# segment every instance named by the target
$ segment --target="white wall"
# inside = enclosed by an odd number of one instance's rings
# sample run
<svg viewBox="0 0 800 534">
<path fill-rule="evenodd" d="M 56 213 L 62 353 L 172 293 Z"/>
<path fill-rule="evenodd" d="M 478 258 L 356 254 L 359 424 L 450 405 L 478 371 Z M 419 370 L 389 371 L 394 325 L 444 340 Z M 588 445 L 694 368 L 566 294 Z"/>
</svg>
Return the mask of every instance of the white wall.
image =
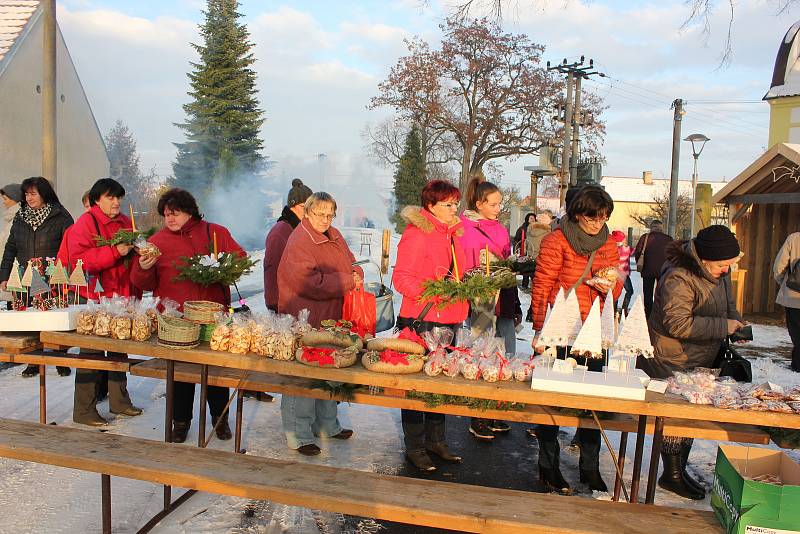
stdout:
<svg viewBox="0 0 800 534">
<path fill-rule="evenodd" d="M 41 95 L 35 88 L 42 83 L 42 18 L 37 16 L 29 33 L 20 44 L 0 78 L 0 184 L 17 183 L 28 177 L 42 175 L 41 154 Z M 75 218 L 82 213 L 81 196 L 97 179 L 109 176 L 109 165 L 104 144 L 60 32 L 57 43 L 58 177 L 55 186 L 60 200 Z"/>
</svg>

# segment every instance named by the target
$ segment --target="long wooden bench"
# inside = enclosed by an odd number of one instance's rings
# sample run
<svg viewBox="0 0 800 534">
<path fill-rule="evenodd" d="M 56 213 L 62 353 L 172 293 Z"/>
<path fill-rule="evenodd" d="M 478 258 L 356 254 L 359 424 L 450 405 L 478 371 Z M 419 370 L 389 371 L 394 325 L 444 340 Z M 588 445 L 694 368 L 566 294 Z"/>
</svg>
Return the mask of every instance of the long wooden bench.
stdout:
<svg viewBox="0 0 800 534">
<path fill-rule="evenodd" d="M 104 370 L 109 371 L 129 372 L 132 366 L 145 360 L 132 358 L 125 356 L 104 356 L 100 354 L 85 354 L 75 355 L 62 352 L 48 353 L 41 352 L 37 349 L 29 351 L 13 353 L 5 352 L 0 354 L 0 362 L 5 362 L 19 364 L 31 364 L 39 366 L 39 402 L 40 406 L 39 415 L 40 423 L 45 424 L 47 415 L 46 372 L 46 366 L 58 366 L 82 369 Z"/>
<path fill-rule="evenodd" d="M 250 391 L 263 391 L 322 399 L 329 399 L 394 408 L 420 410 L 472 417 L 480 417 L 510 421 L 588 428 L 598 428 L 593 418 L 567 415 L 554 408 L 542 406 L 528 405 L 522 410 L 506 410 L 498 409 L 482 410 L 454 404 L 430 406 L 423 400 L 382 393 L 369 393 L 366 389 L 355 392 L 351 397 L 333 395 L 330 390 L 319 388 L 319 381 L 258 372 L 247 372 L 228 368 L 211 366 L 208 372 L 208 385 L 242 389 Z M 754 426 L 679 419 L 665 419 L 664 431 L 665 435 L 720 441 L 732 441 L 742 443 L 769 444 L 769 434 Z M 166 378 L 166 361 L 159 359 L 152 359 L 131 367 L 131 375 L 162 379 Z M 618 414 L 613 418 L 600 420 L 604 429 L 623 432 L 637 432 L 637 419 L 631 415 Z M 175 362 L 175 380 L 181 382 L 200 383 L 200 365 L 181 362 Z M 646 429 L 651 435 L 654 427 L 652 420 Z"/>
<path fill-rule="evenodd" d="M 583 499 L 580 503 L 559 496 L 392 476 L 341 468 L 264 458 L 64 427 L 0 419 L 0 456 L 18 460 L 101 473 L 103 533 L 111 532 L 110 475 L 244 498 L 269 501 L 391 521 L 470 532 L 503 533 L 629 533 L 656 532 L 667 528 L 674 534 L 722 531 L 712 512 Z"/>
</svg>

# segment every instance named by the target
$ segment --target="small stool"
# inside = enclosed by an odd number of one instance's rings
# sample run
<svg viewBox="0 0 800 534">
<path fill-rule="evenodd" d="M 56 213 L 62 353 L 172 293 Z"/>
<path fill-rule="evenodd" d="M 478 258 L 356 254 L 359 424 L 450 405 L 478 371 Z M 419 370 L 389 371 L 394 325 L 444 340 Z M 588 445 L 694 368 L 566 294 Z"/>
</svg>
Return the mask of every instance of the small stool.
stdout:
<svg viewBox="0 0 800 534">
<path fill-rule="evenodd" d="M 364 247 L 368 248 L 367 249 L 368 256 L 371 256 L 371 242 L 372 234 L 369 232 L 361 232 L 360 237 L 361 235 L 360 248 L 360 255 L 363 255 Z"/>
</svg>

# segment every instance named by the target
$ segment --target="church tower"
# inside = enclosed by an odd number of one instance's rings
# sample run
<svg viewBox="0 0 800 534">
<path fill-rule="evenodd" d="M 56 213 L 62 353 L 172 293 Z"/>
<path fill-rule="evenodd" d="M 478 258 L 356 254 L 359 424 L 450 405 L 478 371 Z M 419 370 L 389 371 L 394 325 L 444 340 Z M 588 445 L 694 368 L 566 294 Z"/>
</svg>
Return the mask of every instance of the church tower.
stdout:
<svg viewBox="0 0 800 534">
<path fill-rule="evenodd" d="M 764 98 L 770 105 L 769 148 L 779 143 L 795 143 L 800 144 L 800 20 L 790 27 L 780 45 L 777 55 L 770 89 Z"/>
</svg>

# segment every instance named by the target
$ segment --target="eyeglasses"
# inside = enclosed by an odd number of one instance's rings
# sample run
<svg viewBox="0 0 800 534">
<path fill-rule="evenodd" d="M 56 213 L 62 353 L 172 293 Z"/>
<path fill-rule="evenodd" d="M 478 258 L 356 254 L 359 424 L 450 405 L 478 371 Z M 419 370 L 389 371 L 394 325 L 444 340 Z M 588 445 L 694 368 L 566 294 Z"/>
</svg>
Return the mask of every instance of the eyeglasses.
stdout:
<svg viewBox="0 0 800 534">
<path fill-rule="evenodd" d="M 437 202 L 436 206 L 437 205 L 448 209 L 457 209 L 458 205 L 458 203 L 453 203 Z"/>
<path fill-rule="evenodd" d="M 331 221 L 336 218 L 336 214 L 335 213 L 329 214 L 323 214 L 310 210 L 306 210 L 309 214 L 314 216 L 321 220 L 330 221 Z"/>
<path fill-rule="evenodd" d="M 584 220 L 588 223 L 597 224 L 602 224 L 608 221 L 610 217 L 606 216 L 591 218 L 586 216 L 582 216 Z"/>
</svg>

